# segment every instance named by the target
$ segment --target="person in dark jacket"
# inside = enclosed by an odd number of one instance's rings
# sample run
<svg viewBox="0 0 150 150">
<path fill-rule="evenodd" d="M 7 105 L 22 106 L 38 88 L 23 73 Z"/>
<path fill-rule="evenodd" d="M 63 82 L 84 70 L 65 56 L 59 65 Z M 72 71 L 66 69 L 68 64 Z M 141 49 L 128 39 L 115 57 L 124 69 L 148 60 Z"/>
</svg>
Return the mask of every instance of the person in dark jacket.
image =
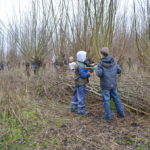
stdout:
<svg viewBox="0 0 150 150">
<path fill-rule="evenodd" d="M 77 112 L 79 114 L 84 115 L 88 113 L 88 112 L 85 107 L 85 103 L 86 89 L 86 84 L 88 83 L 88 79 L 90 76 L 90 72 L 85 68 L 86 66 L 84 63 L 85 59 L 86 61 L 86 57 L 87 53 L 84 51 L 79 51 L 77 54 L 77 61 L 75 67 L 75 86 L 73 95 L 71 101 L 71 112 Z"/>
<path fill-rule="evenodd" d="M 103 105 L 104 103 L 105 113 L 105 119 L 107 120 L 111 120 L 111 116 L 110 99 L 112 97 L 114 101 L 116 109 L 117 109 L 118 116 L 123 117 L 125 116 L 125 114 L 123 106 L 121 104 L 117 88 L 117 74 L 119 74 L 121 73 L 121 69 L 119 65 L 118 65 L 116 61 L 113 57 L 108 55 L 109 53 L 109 49 L 106 47 L 105 47 L 100 50 L 102 51 L 100 51 L 103 57 L 100 61 L 96 69 L 96 74 L 100 79 L 100 85 L 102 89 Z"/>
<path fill-rule="evenodd" d="M 4 62 L 0 63 L 0 70 L 4 70 L 4 63 L 2 63 Z"/>
</svg>

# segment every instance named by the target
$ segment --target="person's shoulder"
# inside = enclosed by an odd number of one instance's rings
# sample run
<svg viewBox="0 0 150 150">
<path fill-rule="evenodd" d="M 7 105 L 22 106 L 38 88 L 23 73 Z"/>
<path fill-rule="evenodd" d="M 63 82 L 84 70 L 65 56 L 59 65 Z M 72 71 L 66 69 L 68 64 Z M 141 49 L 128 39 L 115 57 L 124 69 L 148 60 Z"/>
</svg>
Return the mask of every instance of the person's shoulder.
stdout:
<svg viewBox="0 0 150 150">
<path fill-rule="evenodd" d="M 85 68 L 85 67 L 84 63 L 78 62 L 79 61 L 75 62 L 76 64 L 75 63 L 75 68 Z"/>
<path fill-rule="evenodd" d="M 113 56 L 109 55 L 111 56 L 106 56 L 108 57 L 114 61 L 115 62 L 117 62 L 117 59 Z"/>
<path fill-rule="evenodd" d="M 74 66 L 76 66 L 76 62 L 73 62 L 69 63 L 69 65 Z"/>
</svg>

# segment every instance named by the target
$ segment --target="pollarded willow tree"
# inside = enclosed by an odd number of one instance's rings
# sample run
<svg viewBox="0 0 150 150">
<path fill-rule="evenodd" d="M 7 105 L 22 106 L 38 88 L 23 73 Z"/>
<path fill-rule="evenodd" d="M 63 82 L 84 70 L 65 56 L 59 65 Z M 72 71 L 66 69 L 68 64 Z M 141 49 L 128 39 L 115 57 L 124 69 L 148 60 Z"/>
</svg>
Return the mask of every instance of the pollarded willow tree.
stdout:
<svg viewBox="0 0 150 150">
<path fill-rule="evenodd" d="M 34 70 L 38 70 L 41 65 L 43 64 L 44 60 L 48 53 L 49 49 L 49 45 L 52 35 L 54 28 L 50 23 L 49 19 L 50 5 L 47 5 L 43 0 L 40 0 L 36 1 L 32 1 L 32 5 L 31 9 L 27 15 L 25 15 L 25 13 L 23 18 L 21 18 L 19 26 L 19 35 L 18 46 L 25 62 L 27 62 L 31 63 Z"/>
<path fill-rule="evenodd" d="M 82 0 L 84 1 L 76 0 L 77 1 L 71 0 L 58 0 L 56 5 L 53 0 L 47 1 L 49 0 L 38 0 L 36 1 L 32 0 L 32 6 L 31 11 L 28 10 L 29 14 L 27 15 L 23 14 L 23 19 L 22 17 L 18 26 L 19 35 L 18 46 L 23 57 L 26 62 L 31 62 L 34 64 L 37 62 L 42 63 L 49 50 L 53 50 L 56 55 L 59 55 L 64 53 L 71 54 L 75 55 L 76 51 L 83 49 L 88 52 L 90 58 L 97 59 L 100 57 L 99 49 L 104 46 L 111 48 L 114 35 L 115 23 L 116 19 L 116 15 L 118 8 L 118 0 Z"/>
<path fill-rule="evenodd" d="M 100 55 L 99 50 L 101 47 L 106 46 L 110 48 L 111 47 L 114 33 L 115 24 L 116 16 L 118 5 L 118 1 L 116 0 L 86 0 L 80 1 L 78 0 L 76 4 L 73 0 L 72 1 L 72 16 L 69 17 L 71 21 L 70 20 L 70 24 L 72 39 L 72 46 L 75 52 L 76 51 L 80 49 L 83 49 L 89 52 L 89 56 L 92 58 L 99 58 Z"/>
<path fill-rule="evenodd" d="M 118 20 L 116 18 L 119 4 L 118 0 L 63 0 L 57 0 L 57 2 L 54 0 L 30 0 L 33 2 L 28 5 L 32 7 L 28 9 L 26 13 L 20 13 L 20 18 L 15 22 L 17 23 L 11 25 L 9 32 L 15 37 L 17 37 L 17 48 L 22 55 L 25 62 L 31 62 L 33 66 L 38 66 L 43 63 L 50 50 L 56 55 L 66 54 L 69 55 L 75 55 L 78 50 L 84 50 L 88 52 L 90 58 L 94 59 L 94 61 L 98 60 L 100 55 L 99 51 L 101 47 L 106 46 L 111 48 L 115 39 L 116 26 Z M 122 50 L 124 47 L 126 39 L 124 37 L 119 41 L 123 43 Z M 124 32 L 124 28 L 123 30 L 120 32 Z M 119 31 L 118 33 L 118 39 L 119 37 Z"/>
<path fill-rule="evenodd" d="M 99 58 L 99 49 L 104 46 L 112 47 L 112 41 L 114 33 L 115 23 L 116 19 L 116 15 L 118 8 L 118 1 L 116 0 L 82 0 L 84 1 L 76 0 L 59 0 L 57 7 L 53 8 L 52 9 L 53 18 L 55 26 L 55 33 L 54 31 L 52 42 L 53 40 L 53 49 L 55 49 L 55 53 L 59 53 L 61 52 L 74 54 L 75 56 L 76 51 L 81 50 L 85 50 L 89 52 L 89 56 L 92 58 Z M 52 7 L 53 6 L 53 0 L 51 0 Z"/>
<path fill-rule="evenodd" d="M 20 63 L 19 56 L 18 41 L 19 36 L 18 29 L 17 25 L 13 22 L 13 23 L 8 25 L 7 30 L 6 39 L 7 37 L 7 54 L 6 58 L 7 56 L 7 60 L 9 64 L 9 65 L 11 68 L 14 67 Z M 6 28 L 5 29 L 6 31 Z"/>
<path fill-rule="evenodd" d="M 129 57 L 128 55 L 130 50 L 130 55 L 132 52 L 131 53 L 130 43 L 133 41 L 134 37 L 132 40 L 131 24 L 129 23 L 128 12 L 128 4 L 127 4 L 123 6 L 124 7 L 119 9 L 116 17 L 114 30 L 113 35 L 113 40 L 111 48 L 111 54 L 116 57 L 117 60 L 120 65 L 124 65 L 123 64 L 125 60 L 127 61 L 130 57 L 131 59 L 131 54 Z M 132 50 L 134 46 L 133 47 L 133 42 L 132 45 Z"/>
<path fill-rule="evenodd" d="M 51 7 L 50 3 L 46 3 L 47 1 L 42 0 L 38 0 L 36 1 L 32 0 L 31 6 L 31 8 L 28 8 L 28 12 L 24 13 L 23 12 L 20 16 L 19 22 L 17 19 L 17 29 L 18 34 L 17 47 L 22 57 L 26 64 L 27 63 L 31 63 L 33 69 L 34 69 L 36 73 L 40 67 L 44 63 L 45 59 L 48 55 L 50 49 L 52 49 L 52 37 L 53 33 L 55 30 L 55 23 L 54 25 L 52 18 L 54 17 L 51 15 L 52 5 Z M 11 33 L 16 34 L 16 31 L 12 29 L 11 32 Z"/>
<path fill-rule="evenodd" d="M 68 44 L 70 40 L 69 25 L 69 19 L 71 18 L 67 17 L 67 16 L 69 12 L 69 4 L 66 3 L 66 1 L 59 0 L 58 3 L 54 3 L 54 0 L 39 0 L 35 1 L 33 0 L 32 2 L 32 6 L 30 14 L 25 17 L 24 16 L 24 20 L 21 20 L 20 29 L 20 39 L 18 43 L 20 51 L 22 54 L 25 61 L 32 62 L 33 66 L 42 64 L 44 60 L 49 53 L 49 51 L 54 51 L 52 52 L 56 55 L 60 55 L 66 53 L 68 53 Z"/>
<path fill-rule="evenodd" d="M 138 51 L 139 58 L 142 64 L 149 65 L 150 63 L 150 1 L 148 0 L 141 0 L 139 1 L 134 1 L 134 21 L 135 29 L 136 43 Z"/>
</svg>

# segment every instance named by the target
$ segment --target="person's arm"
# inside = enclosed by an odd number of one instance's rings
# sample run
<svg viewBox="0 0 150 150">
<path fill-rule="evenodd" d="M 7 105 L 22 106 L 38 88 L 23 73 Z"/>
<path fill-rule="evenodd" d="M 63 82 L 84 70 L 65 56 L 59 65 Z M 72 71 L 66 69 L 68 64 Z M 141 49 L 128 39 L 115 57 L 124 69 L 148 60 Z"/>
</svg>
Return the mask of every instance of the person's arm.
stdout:
<svg viewBox="0 0 150 150">
<path fill-rule="evenodd" d="M 103 75 L 103 69 L 99 64 L 96 69 L 96 74 L 98 77 L 102 77 Z"/>
<path fill-rule="evenodd" d="M 87 71 L 84 67 L 79 67 L 79 74 L 81 78 L 89 78 L 90 77 L 90 73 L 88 72 Z"/>
<path fill-rule="evenodd" d="M 121 67 L 117 64 L 117 74 L 120 74 L 122 71 Z"/>
</svg>

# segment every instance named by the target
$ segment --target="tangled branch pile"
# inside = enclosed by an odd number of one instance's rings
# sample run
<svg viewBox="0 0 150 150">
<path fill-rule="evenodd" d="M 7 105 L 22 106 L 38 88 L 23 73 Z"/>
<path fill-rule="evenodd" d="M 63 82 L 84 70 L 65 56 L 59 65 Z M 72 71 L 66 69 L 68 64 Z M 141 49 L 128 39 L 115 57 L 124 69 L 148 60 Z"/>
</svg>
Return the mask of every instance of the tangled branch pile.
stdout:
<svg viewBox="0 0 150 150">
<path fill-rule="evenodd" d="M 66 75 L 61 73 L 57 74 L 51 74 L 51 72 L 47 72 L 41 76 L 31 76 L 30 78 L 26 78 L 19 70 L 15 72 L 1 72 L 0 77 L 0 117 L 1 115 L 0 124 L 0 149 L 66 149 L 70 150 L 77 149 L 82 149 L 84 148 L 88 150 L 101 148 L 102 149 L 119 149 L 133 149 L 142 145 L 145 149 L 149 149 L 149 140 L 148 136 L 149 126 L 149 122 L 145 120 L 145 116 L 134 118 L 136 115 L 132 113 L 128 113 L 129 115 L 124 119 L 117 119 L 111 124 L 107 124 L 103 121 L 102 117 L 98 116 L 99 102 L 97 108 L 96 100 L 100 99 L 101 93 L 99 88 L 98 81 L 92 82 L 88 85 L 88 91 L 87 99 L 92 115 L 87 117 L 80 116 L 69 112 L 69 107 L 70 99 L 72 94 L 73 80 Z M 122 88 L 130 90 L 128 87 L 130 82 L 135 83 L 136 78 L 130 77 L 129 82 L 125 82 L 125 77 L 121 80 L 125 83 L 119 83 L 120 87 L 119 86 L 120 92 Z M 148 82 L 147 84 L 139 80 L 138 83 L 143 86 L 139 88 L 137 92 L 148 89 Z M 137 98 L 137 102 L 141 105 L 142 101 Z M 132 102 L 131 106 L 138 109 Z M 100 115 L 103 112 L 101 108 Z M 123 103 L 127 103 L 125 99 Z M 148 102 L 146 106 L 150 106 Z M 130 94 L 128 98 L 131 98 Z M 108 146 L 108 140 L 110 144 Z"/>
<path fill-rule="evenodd" d="M 139 113 L 144 114 L 148 116 L 150 116 L 149 109 L 150 111 L 150 98 L 149 100 L 150 94 L 150 76 L 146 76 L 145 74 L 137 75 L 139 74 L 125 74 L 127 75 L 123 75 L 121 81 L 118 82 L 120 97 L 121 95 L 121 99 L 123 102 L 123 104 L 127 109 L 138 112 Z M 94 96 L 98 96 L 102 98 L 100 86 L 98 81 L 91 81 L 89 85 L 88 83 L 88 91 Z M 70 87 L 73 87 L 73 82 L 69 80 L 64 81 L 64 83 L 68 83 L 66 84 Z M 61 78 L 61 80 L 64 80 L 64 78 Z"/>
</svg>

